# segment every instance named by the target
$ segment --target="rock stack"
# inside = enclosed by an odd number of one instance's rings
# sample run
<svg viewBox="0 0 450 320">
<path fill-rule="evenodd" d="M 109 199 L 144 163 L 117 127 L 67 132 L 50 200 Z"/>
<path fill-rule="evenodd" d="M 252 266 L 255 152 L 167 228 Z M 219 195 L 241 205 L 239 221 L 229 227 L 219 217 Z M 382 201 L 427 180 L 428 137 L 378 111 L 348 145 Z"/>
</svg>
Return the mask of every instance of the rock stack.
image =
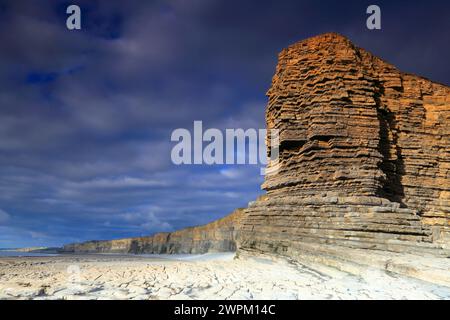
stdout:
<svg viewBox="0 0 450 320">
<path fill-rule="evenodd" d="M 280 142 L 277 169 L 267 176 L 262 187 L 268 194 L 248 207 L 241 223 L 238 248 L 241 253 L 275 253 L 298 258 L 315 260 L 331 256 L 352 260 L 365 258 L 355 252 L 386 252 L 430 254 L 436 256 L 449 254 L 450 232 L 450 88 L 417 76 L 401 72 L 391 65 L 351 43 L 346 37 L 333 33 L 328 33 L 296 43 L 281 52 L 271 87 L 267 93 L 269 100 L 266 112 L 267 129 L 278 129 Z"/>
<path fill-rule="evenodd" d="M 450 233 L 450 88 L 417 76 L 401 72 L 392 65 L 353 45 L 347 38 L 333 32 L 299 42 L 282 51 L 268 95 L 269 100 L 266 112 L 267 129 L 279 129 L 279 159 L 269 164 L 265 181 L 262 187 L 268 192 L 246 208 L 205 226 L 189 228 L 171 233 L 162 233 L 149 237 L 85 243 L 65 246 L 66 251 L 75 252 L 188 253 L 202 253 L 210 251 L 234 251 L 237 246 L 238 255 L 272 254 L 285 256 L 305 264 L 326 265 L 353 272 L 359 267 L 375 267 L 445 284 L 450 285 Z"/>
</svg>

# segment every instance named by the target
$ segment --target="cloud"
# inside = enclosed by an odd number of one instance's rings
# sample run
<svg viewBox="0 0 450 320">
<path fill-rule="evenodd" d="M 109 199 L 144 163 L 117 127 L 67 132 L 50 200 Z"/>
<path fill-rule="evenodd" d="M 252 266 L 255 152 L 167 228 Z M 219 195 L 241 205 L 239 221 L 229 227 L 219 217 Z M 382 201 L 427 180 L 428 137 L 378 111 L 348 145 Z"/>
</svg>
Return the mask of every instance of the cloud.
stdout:
<svg viewBox="0 0 450 320">
<path fill-rule="evenodd" d="M 167 182 L 148 179 L 144 179 L 132 177 L 123 177 L 119 178 L 99 178 L 83 182 L 75 183 L 72 184 L 72 187 L 76 189 L 115 189 L 138 188 L 161 187 L 166 187 L 170 185 Z"/>
<path fill-rule="evenodd" d="M 48 238 L 48 235 L 44 233 L 40 232 L 30 231 L 30 235 L 32 239 L 42 240 L 43 239 Z"/>
<path fill-rule="evenodd" d="M 8 213 L 1 209 L 0 210 L 0 223 L 3 223 L 9 220 L 10 216 Z"/>
<path fill-rule="evenodd" d="M 157 212 L 162 210 L 156 206 L 147 206 L 149 207 L 140 208 L 139 211 L 129 212 L 124 213 L 119 215 L 118 218 L 128 223 L 134 224 L 144 231 L 154 233 L 154 232 L 173 231 L 173 226 L 169 223 L 157 216 Z"/>
<path fill-rule="evenodd" d="M 220 170 L 221 175 L 222 175 L 230 179 L 237 179 L 241 177 L 242 177 L 243 171 L 241 170 L 231 168 L 229 169 L 224 169 Z"/>
</svg>

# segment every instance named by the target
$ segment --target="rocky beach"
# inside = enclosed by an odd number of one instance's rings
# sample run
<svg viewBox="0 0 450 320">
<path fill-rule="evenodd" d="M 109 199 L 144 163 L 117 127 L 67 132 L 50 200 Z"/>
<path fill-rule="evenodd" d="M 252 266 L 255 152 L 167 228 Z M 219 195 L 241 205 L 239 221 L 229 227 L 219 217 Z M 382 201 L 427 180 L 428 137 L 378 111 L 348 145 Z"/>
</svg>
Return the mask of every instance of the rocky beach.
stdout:
<svg viewBox="0 0 450 320">
<path fill-rule="evenodd" d="M 236 260 L 233 253 L 198 255 L 154 255 L 62 255 L 54 257 L 0 257 L 0 299 L 92 299 L 96 300 L 113 299 L 131 299 L 146 300 L 169 299 L 318 299 L 450 299 L 450 287 L 438 285 L 391 273 L 368 268 L 357 275 L 330 268 L 314 269 L 298 263 L 279 258 L 257 257 Z"/>
</svg>

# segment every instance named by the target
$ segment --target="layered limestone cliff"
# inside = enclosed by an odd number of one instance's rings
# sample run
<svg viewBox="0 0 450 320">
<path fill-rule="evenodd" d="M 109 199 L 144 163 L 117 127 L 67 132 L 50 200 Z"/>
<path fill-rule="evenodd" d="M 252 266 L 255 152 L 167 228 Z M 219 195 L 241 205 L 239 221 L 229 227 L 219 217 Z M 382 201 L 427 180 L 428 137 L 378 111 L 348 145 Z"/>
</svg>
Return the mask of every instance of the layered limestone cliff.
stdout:
<svg viewBox="0 0 450 320">
<path fill-rule="evenodd" d="M 276 253 L 303 260 L 324 261 L 331 257 L 362 262 L 367 260 L 368 249 L 372 252 L 415 253 L 446 256 L 450 240 L 450 88 L 414 75 L 403 73 L 390 64 L 355 46 L 346 38 L 333 32 L 299 42 L 282 51 L 268 95 L 269 100 L 266 112 L 267 129 L 280 129 L 279 160 L 269 164 L 270 174 L 266 175 L 263 187 L 267 192 L 267 196 L 249 206 L 241 222 L 239 248 L 240 253 Z"/>
<path fill-rule="evenodd" d="M 158 233 L 152 236 L 114 240 L 92 241 L 65 245 L 63 251 L 67 253 L 128 253 L 139 254 L 146 253 L 150 254 L 194 253 L 196 254 L 210 252 L 227 252 L 236 250 L 236 226 L 238 225 L 243 213 L 243 209 L 237 209 L 231 214 L 223 218 L 202 226 L 191 227 L 168 233 Z"/>
<path fill-rule="evenodd" d="M 450 224 L 450 88 L 417 76 L 401 72 L 388 63 L 357 47 L 341 35 L 329 33 L 299 42 L 282 51 L 268 95 L 269 101 L 266 111 L 267 129 L 279 129 L 279 159 L 270 163 L 263 187 L 268 193 L 242 210 L 238 210 L 229 216 L 204 226 L 189 228 L 171 233 L 161 233 L 148 237 L 108 241 L 95 241 L 64 246 L 65 252 L 170 253 L 202 253 L 210 251 L 237 251 L 239 256 L 262 254 L 277 254 L 302 262 L 337 267 L 351 272 L 368 266 L 403 273 L 423 279 L 450 284 L 449 264 Z"/>
</svg>

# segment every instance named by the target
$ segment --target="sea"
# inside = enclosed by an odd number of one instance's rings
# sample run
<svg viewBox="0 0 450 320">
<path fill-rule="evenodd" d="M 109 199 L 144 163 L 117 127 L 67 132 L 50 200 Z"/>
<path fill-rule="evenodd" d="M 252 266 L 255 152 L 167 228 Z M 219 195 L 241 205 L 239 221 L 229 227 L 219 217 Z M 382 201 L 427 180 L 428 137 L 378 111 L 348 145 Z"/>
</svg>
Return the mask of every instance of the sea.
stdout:
<svg viewBox="0 0 450 320">
<path fill-rule="evenodd" d="M 4 250 L 0 249 L 0 257 L 45 257 L 58 256 L 58 254 L 46 253 L 27 252 L 15 251 L 8 249 L 9 250 Z"/>
</svg>

